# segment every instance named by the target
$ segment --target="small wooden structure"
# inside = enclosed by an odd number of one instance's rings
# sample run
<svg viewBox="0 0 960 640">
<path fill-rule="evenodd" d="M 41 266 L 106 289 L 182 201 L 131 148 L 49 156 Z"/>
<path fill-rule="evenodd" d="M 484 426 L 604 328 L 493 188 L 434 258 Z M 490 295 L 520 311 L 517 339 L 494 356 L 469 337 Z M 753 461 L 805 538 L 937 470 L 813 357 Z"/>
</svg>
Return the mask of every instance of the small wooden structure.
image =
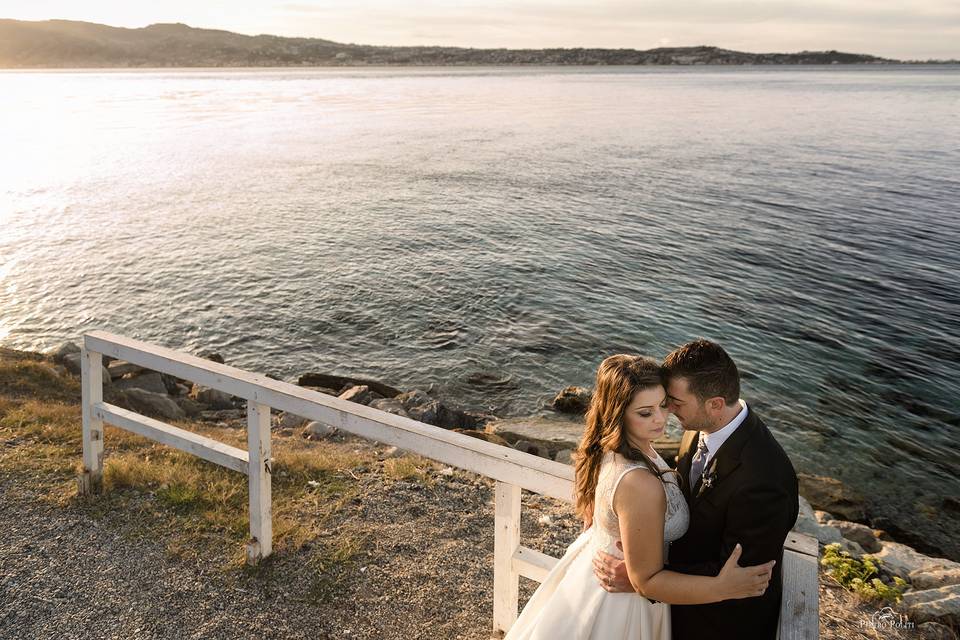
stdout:
<svg viewBox="0 0 960 640">
<path fill-rule="evenodd" d="M 246 548 L 248 562 L 255 563 L 272 552 L 270 410 L 274 408 L 333 426 L 346 432 L 391 445 L 495 480 L 495 516 L 493 633 L 504 634 L 518 617 L 518 588 L 520 575 L 541 582 L 558 559 L 520 545 L 521 489 L 527 490 L 571 503 L 574 494 L 573 467 L 460 434 L 202 358 L 102 331 L 85 333 L 81 357 L 83 437 L 83 471 L 78 481 L 82 494 L 98 494 L 103 478 L 103 426 L 106 422 L 247 475 L 249 480 L 250 538 Z M 246 399 L 248 420 L 247 450 L 239 449 L 102 401 L 102 355 L 108 355 L 154 371 L 166 373 Z M 783 640 L 817 637 L 817 589 L 816 541 L 796 533 L 784 546 L 784 594 L 779 635 Z"/>
</svg>

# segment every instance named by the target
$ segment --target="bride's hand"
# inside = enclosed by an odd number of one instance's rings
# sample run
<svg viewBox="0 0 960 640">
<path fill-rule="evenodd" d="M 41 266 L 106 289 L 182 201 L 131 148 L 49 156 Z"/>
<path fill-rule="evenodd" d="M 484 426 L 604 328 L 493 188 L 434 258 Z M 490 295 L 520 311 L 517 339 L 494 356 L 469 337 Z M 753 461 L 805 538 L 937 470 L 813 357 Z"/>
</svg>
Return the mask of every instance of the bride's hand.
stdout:
<svg viewBox="0 0 960 640">
<path fill-rule="evenodd" d="M 741 545 L 737 544 L 718 575 L 720 590 L 724 595 L 724 599 L 737 599 L 762 596 L 769 584 L 775 560 L 763 564 L 746 567 L 739 567 L 738 561 L 742 553 Z"/>
</svg>

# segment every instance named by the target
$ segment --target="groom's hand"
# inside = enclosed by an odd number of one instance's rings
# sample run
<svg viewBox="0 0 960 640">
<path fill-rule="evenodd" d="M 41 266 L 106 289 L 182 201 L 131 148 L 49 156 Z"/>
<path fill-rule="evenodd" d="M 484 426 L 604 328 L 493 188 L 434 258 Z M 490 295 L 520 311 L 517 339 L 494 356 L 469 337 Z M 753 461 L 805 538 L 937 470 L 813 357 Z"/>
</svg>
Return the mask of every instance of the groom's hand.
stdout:
<svg viewBox="0 0 960 640">
<path fill-rule="evenodd" d="M 605 591 L 618 593 L 627 592 L 634 592 L 627 573 L 626 565 L 624 561 L 602 551 L 596 551 L 593 561 L 594 574 L 602 587 Z"/>
</svg>

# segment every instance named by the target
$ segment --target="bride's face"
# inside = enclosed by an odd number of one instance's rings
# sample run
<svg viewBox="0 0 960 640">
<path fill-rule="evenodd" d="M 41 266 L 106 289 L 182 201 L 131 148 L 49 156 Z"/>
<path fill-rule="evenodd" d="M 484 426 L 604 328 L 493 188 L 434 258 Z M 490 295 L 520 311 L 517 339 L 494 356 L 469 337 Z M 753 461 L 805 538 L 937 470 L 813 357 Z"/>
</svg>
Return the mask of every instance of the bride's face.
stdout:
<svg viewBox="0 0 960 640">
<path fill-rule="evenodd" d="M 634 395 L 624 414 L 624 424 L 628 440 L 633 447 L 647 449 L 647 443 L 663 435 L 668 414 L 665 389 L 660 386 L 639 390 Z"/>
</svg>

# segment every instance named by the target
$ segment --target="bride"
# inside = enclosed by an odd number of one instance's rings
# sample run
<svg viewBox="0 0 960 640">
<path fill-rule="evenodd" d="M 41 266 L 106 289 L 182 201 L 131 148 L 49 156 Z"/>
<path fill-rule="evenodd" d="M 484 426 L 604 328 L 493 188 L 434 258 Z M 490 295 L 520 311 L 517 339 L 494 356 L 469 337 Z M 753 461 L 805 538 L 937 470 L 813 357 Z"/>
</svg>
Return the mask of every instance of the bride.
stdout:
<svg viewBox="0 0 960 640">
<path fill-rule="evenodd" d="M 668 413 L 660 366 L 655 360 L 641 356 L 615 355 L 604 359 L 598 370 L 593 398 L 587 414 L 585 431 L 575 457 L 576 510 L 589 526 L 570 546 L 528 602 L 505 639 L 617 639 L 670 640 L 670 604 L 701 604 L 761 595 L 768 584 L 774 562 L 739 568 L 740 544 L 735 549 L 717 576 L 684 575 L 664 568 L 668 544 L 685 534 L 689 519 L 688 508 L 674 473 L 651 445 L 663 433 Z M 607 592 L 594 576 L 592 561 L 597 549 L 624 559 L 635 593 Z"/>
</svg>

